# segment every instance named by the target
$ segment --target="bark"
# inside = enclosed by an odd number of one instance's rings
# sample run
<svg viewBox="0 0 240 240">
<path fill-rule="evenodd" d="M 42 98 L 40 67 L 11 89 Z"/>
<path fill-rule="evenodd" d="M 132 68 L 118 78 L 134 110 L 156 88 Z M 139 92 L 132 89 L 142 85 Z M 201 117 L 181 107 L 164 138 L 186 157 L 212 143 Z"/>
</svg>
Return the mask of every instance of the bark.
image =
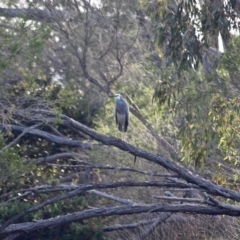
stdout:
<svg viewBox="0 0 240 240">
<path fill-rule="evenodd" d="M 29 128 L 29 129 L 25 127 L 11 124 L 0 124 L 0 128 L 3 129 L 10 129 L 14 131 L 22 132 L 25 134 L 30 134 L 37 137 L 40 137 L 47 140 L 47 141 L 59 144 L 64 145 L 71 147 L 78 147 L 82 149 L 90 149 L 91 147 L 91 145 L 82 143 L 82 142 L 77 140 L 73 140 L 66 138 L 60 137 L 50 133 L 36 129 Z"/>
<path fill-rule="evenodd" d="M 44 228 L 53 227 L 73 222 L 92 218 L 97 217 L 102 217 L 122 215 L 131 214 L 137 214 L 150 212 L 154 213 L 155 212 L 169 212 L 176 213 L 174 212 L 191 213 L 196 213 L 206 215 L 221 215 L 225 214 L 231 216 L 240 216 L 240 210 L 232 210 L 227 209 L 208 206 L 209 207 L 190 205 L 174 205 L 176 206 L 171 205 L 153 204 L 141 204 L 139 205 L 129 205 L 118 207 L 104 207 L 76 212 L 71 214 L 60 216 L 45 220 L 40 220 L 33 222 L 28 222 L 16 224 L 13 224 L 9 226 L 2 232 L 0 236 L 3 236 L 7 234 L 11 234 L 21 232 L 32 232 Z"/>
</svg>

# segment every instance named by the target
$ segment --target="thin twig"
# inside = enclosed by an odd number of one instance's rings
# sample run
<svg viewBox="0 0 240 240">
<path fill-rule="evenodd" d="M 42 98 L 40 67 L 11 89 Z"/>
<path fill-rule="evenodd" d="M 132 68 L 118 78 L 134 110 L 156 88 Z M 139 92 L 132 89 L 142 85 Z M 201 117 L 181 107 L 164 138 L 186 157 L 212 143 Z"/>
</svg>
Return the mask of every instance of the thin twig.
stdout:
<svg viewBox="0 0 240 240">
<path fill-rule="evenodd" d="M 64 153 L 60 153 L 49 156 L 39 158 L 32 161 L 30 162 L 35 162 L 37 164 L 42 164 L 51 162 L 61 158 L 81 158 L 88 159 L 86 155 L 78 153 L 70 152 L 62 152 Z"/>
<path fill-rule="evenodd" d="M 157 226 L 158 225 L 162 223 L 168 219 L 172 214 L 173 213 L 166 213 L 164 214 L 163 214 L 153 222 L 151 226 L 144 232 L 139 236 L 139 240 L 146 239 L 146 238 Z"/>
<path fill-rule="evenodd" d="M 155 218 L 148 220 L 144 220 L 134 223 L 126 224 L 110 226 L 106 226 L 102 228 L 104 232 L 118 231 L 121 230 L 127 229 L 138 228 L 138 227 L 146 225 L 151 224 L 158 219 L 160 218 L 158 217 L 156 218 Z"/>
<path fill-rule="evenodd" d="M 204 201 L 206 200 L 195 198 L 185 198 L 171 197 L 159 196 L 153 195 L 154 198 L 158 199 L 171 201 L 184 202 L 200 203 L 208 204 L 207 203 L 209 202 Z"/>
<path fill-rule="evenodd" d="M 94 190 L 88 190 L 90 191 L 86 191 L 89 193 L 98 195 L 106 198 L 111 199 L 118 202 L 129 205 L 139 204 L 141 203 L 134 202 L 130 200 L 117 197 L 114 196 L 100 191 Z"/>
<path fill-rule="evenodd" d="M 106 169 L 120 171 L 128 171 L 137 173 L 147 175 L 159 177 L 177 177 L 176 175 L 170 174 L 160 174 L 152 172 L 143 171 L 127 167 L 121 167 L 107 166 L 99 165 L 82 161 L 83 164 L 88 164 L 88 166 L 84 165 L 77 165 L 59 164 L 53 164 L 47 163 L 48 166 L 50 166 L 62 168 L 71 168 L 78 169 L 76 168 L 85 169 L 90 169 L 88 168 L 95 169 L 93 168 L 100 169 Z"/>
</svg>

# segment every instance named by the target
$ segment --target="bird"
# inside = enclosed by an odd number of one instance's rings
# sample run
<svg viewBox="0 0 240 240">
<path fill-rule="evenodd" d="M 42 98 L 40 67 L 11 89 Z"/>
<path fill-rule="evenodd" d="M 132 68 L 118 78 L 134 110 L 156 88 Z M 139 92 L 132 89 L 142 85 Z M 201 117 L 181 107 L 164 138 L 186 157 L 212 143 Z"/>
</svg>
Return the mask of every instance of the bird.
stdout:
<svg viewBox="0 0 240 240">
<path fill-rule="evenodd" d="M 121 132 L 126 132 L 128 128 L 129 120 L 129 106 L 126 100 L 125 101 L 121 95 L 122 94 L 115 94 L 114 96 L 116 97 L 115 104 L 115 117 L 116 123 L 118 126 L 118 130 Z"/>
</svg>

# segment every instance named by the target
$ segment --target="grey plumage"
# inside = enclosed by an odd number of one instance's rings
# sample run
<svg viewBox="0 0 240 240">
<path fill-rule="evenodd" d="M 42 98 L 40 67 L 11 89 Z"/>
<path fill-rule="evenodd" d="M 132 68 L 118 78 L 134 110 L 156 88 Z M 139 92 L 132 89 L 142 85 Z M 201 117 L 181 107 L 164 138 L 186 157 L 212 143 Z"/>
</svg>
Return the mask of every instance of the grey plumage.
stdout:
<svg viewBox="0 0 240 240">
<path fill-rule="evenodd" d="M 126 132 L 128 127 L 129 121 L 129 108 L 128 103 L 124 100 L 120 94 L 116 94 L 115 96 L 117 97 L 115 103 L 115 115 L 116 123 L 118 126 L 118 130 L 122 132 Z"/>
</svg>

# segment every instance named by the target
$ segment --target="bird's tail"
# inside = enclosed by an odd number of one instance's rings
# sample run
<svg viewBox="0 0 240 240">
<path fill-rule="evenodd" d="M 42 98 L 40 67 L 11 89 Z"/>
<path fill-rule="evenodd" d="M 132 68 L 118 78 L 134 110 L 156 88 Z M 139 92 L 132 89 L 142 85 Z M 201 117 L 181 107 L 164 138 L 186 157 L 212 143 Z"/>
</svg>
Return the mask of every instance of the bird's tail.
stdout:
<svg viewBox="0 0 240 240">
<path fill-rule="evenodd" d="M 122 132 L 123 132 L 122 125 L 120 124 L 118 124 L 118 130 Z"/>
</svg>

